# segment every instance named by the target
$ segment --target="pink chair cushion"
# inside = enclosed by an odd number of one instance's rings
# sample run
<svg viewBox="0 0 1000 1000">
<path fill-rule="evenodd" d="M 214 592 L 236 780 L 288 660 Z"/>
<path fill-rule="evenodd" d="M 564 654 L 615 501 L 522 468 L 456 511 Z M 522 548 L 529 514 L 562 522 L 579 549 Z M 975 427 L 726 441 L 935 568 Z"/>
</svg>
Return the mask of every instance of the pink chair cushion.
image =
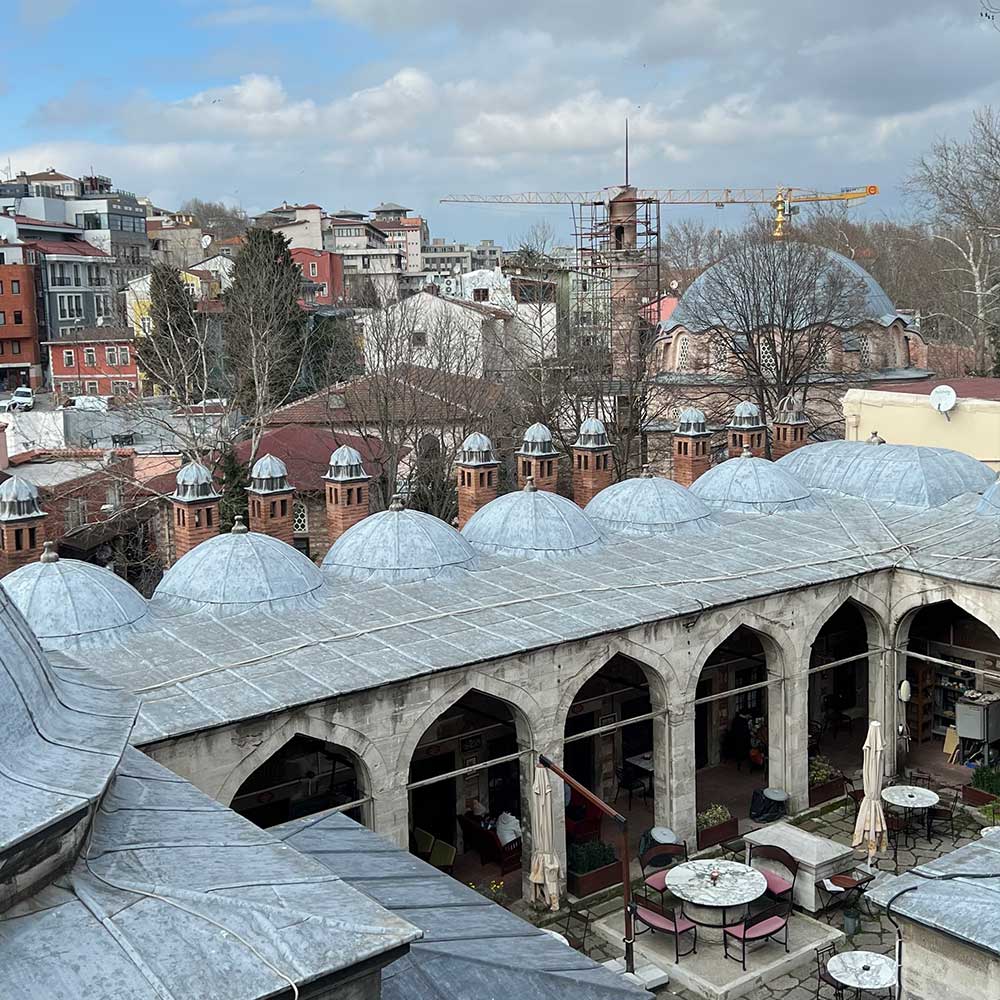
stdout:
<svg viewBox="0 0 1000 1000">
<path fill-rule="evenodd" d="M 662 870 L 654 873 L 643 881 L 646 886 L 659 892 L 664 892 L 667 870 Z"/>
<path fill-rule="evenodd" d="M 640 906 L 636 910 L 637 919 L 656 930 L 660 930 L 673 934 L 680 934 L 692 929 L 696 926 L 684 917 L 680 917 L 674 922 L 669 918 Z"/>
<path fill-rule="evenodd" d="M 744 924 L 735 925 L 725 928 L 725 934 L 741 939 L 753 940 L 763 938 L 775 933 L 785 926 L 787 921 L 784 917 L 774 916 L 751 927 L 747 930 Z"/>
<path fill-rule="evenodd" d="M 792 882 L 770 871 L 762 869 L 760 873 L 764 875 L 767 885 L 768 891 L 775 895 L 779 895 L 790 891 L 793 887 Z"/>
</svg>

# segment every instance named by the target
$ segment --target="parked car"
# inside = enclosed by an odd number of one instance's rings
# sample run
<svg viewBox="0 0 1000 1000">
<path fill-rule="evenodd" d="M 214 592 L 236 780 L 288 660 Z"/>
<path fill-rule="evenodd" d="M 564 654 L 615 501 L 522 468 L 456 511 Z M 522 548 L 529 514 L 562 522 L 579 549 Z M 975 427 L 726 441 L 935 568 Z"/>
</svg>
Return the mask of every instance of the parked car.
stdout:
<svg viewBox="0 0 1000 1000">
<path fill-rule="evenodd" d="M 32 410 L 34 406 L 34 394 L 31 388 L 25 386 L 21 386 L 15 389 L 11 397 L 0 404 L 0 408 L 5 412 L 24 410 Z"/>
</svg>

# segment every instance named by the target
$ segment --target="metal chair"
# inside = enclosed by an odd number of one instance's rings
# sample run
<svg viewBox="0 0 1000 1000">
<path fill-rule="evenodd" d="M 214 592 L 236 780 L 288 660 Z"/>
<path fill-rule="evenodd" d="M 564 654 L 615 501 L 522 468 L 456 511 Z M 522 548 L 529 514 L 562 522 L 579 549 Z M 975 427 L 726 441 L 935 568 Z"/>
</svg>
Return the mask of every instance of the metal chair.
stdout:
<svg viewBox="0 0 1000 1000">
<path fill-rule="evenodd" d="M 618 798 L 623 790 L 628 791 L 628 805 L 631 810 L 633 792 L 642 792 L 644 803 L 647 799 L 647 783 L 645 777 L 633 768 L 624 766 L 615 768 L 617 786 L 614 800 L 617 804 Z"/>
<path fill-rule="evenodd" d="M 414 853 L 423 860 L 427 861 L 431 855 L 435 841 L 434 835 L 421 828 L 414 828 L 412 833 Z"/>
<path fill-rule="evenodd" d="M 648 901 L 648 890 L 652 889 L 660 894 L 661 899 L 660 904 L 662 911 L 663 897 L 666 889 L 665 882 L 668 869 L 681 856 L 686 862 L 688 855 L 686 841 L 679 844 L 662 845 L 656 844 L 648 849 L 640 855 L 639 860 L 644 879 L 644 895 Z"/>
<path fill-rule="evenodd" d="M 836 952 L 836 947 L 833 943 L 817 948 L 815 954 L 817 966 L 817 982 L 815 996 L 816 1000 L 821 1000 L 821 991 L 824 986 L 828 986 L 833 989 L 835 1000 L 843 1000 L 844 986 L 831 975 L 827 968 L 827 964 Z"/>
<path fill-rule="evenodd" d="M 592 917 L 590 910 L 585 907 L 581 901 L 569 904 L 567 913 L 560 932 L 567 940 L 573 949 L 584 952 L 590 924 Z M 571 928 L 571 924 L 574 920 L 583 924 L 582 932 L 577 933 Z"/>
<path fill-rule="evenodd" d="M 866 888 L 875 878 L 875 874 L 863 868 L 857 868 L 852 871 L 831 876 L 828 880 L 824 879 L 819 880 L 816 884 L 817 891 L 827 897 L 821 912 L 825 913 L 837 906 L 841 906 L 845 909 L 849 909 L 852 900 L 862 899 L 869 916 L 874 916 L 870 904 L 865 893 Z M 824 881 L 828 881 L 840 891 L 831 891 L 824 885 Z"/>
<path fill-rule="evenodd" d="M 792 906 L 791 898 L 780 901 L 772 906 L 748 917 L 739 923 L 723 928 L 724 957 L 736 959 L 730 955 L 728 950 L 730 937 L 741 942 L 740 960 L 744 971 L 746 971 L 746 955 L 748 942 L 764 942 L 783 934 L 781 942 L 788 954 L 788 921 Z"/>
<path fill-rule="evenodd" d="M 446 874 L 452 874 L 454 862 L 457 854 L 457 850 L 455 846 L 438 839 L 435 839 L 428 863 Z"/>
<path fill-rule="evenodd" d="M 847 799 L 845 803 L 845 818 L 849 808 L 853 805 L 854 816 L 856 820 L 861 802 L 864 798 L 864 791 L 856 787 L 855 782 L 844 773 L 840 772 L 842 778 L 844 783 L 844 788 Z"/>
<path fill-rule="evenodd" d="M 957 840 L 955 825 L 955 815 L 961 793 L 960 789 L 952 785 L 942 790 L 939 804 L 927 810 L 927 835 L 929 839 L 933 835 L 935 824 L 942 825 L 947 824 L 953 842 Z"/>
<path fill-rule="evenodd" d="M 667 910 L 660 914 L 633 903 L 633 916 L 635 921 L 641 924 L 651 933 L 659 932 L 673 935 L 675 946 L 675 963 L 679 963 L 680 957 L 697 952 L 697 926 L 692 922 L 672 908 Z M 689 931 L 693 933 L 692 947 L 684 952 L 679 952 L 679 940 L 681 935 Z M 645 931 L 636 931 L 636 937 Z"/>
<path fill-rule="evenodd" d="M 765 878 L 767 885 L 766 892 L 774 898 L 779 900 L 787 896 L 789 900 L 793 899 L 794 893 L 794 886 L 799 866 L 798 861 L 784 849 L 768 845 L 751 845 L 749 862 L 752 867 L 755 860 L 769 860 L 777 863 L 786 869 L 791 876 L 791 880 L 767 868 L 757 868 Z"/>
</svg>

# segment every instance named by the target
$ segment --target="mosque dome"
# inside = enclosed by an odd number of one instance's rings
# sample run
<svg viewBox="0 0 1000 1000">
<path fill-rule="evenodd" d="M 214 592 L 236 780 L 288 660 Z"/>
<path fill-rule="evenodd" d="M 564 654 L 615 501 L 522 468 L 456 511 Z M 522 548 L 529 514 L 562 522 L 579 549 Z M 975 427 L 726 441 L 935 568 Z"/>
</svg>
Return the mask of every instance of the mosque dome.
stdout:
<svg viewBox="0 0 1000 1000">
<path fill-rule="evenodd" d="M 211 472 L 199 462 L 193 461 L 181 467 L 176 476 L 176 488 L 173 495 L 175 499 L 182 500 L 211 499 L 220 496 L 215 489 Z"/>
<path fill-rule="evenodd" d="M 462 533 L 474 549 L 482 553 L 524 559 L 554 559 L 598 551 L 603 547 L 603 539 L 597 527 L 575 503 L 555 493 L 537 490 L 530 478 L 522 490 L 505 494 L 489 502 L 474 514 L 463 528 Z"/>
<path fill-rule="evenodd" d="M 976 508 L 976 513 L 995 517 L 1000 515 L 1000 479 L 996 479 L 993 483 L 983 494 Z"/>
<path fill-rule="evenodd" d="M 406 509 L 398 500 L 394 500 L 389 509 L 368 516 L 344 532 L 328 551 L 322 563 L 322 571 L 332 579 L 369 580 L 390 583 L 403 583 L 429 579 L 446 579 L 477 568 L 478 554 L 461 534 L 441 519 L 425 513 Z"/>
<path fill-rule="evenodd" d="M 747 314 L 759 310 L 751 304 L 749 310 L 721 301 L 713 301 L 716 289 L 740 286 L 746 283 L 747 274 L 754 265 L 741 256 L 735 255 L 723 259 L 706 269 L 685 291 L 663 329 L 667 333 L 681 326 L 696 333 L 716 327 L 731 331 L 746 332 L 741 329 Z M 869 320 L 887 327 L 898 315 L 887 294 L 870 274 L 856 262 L 826 248 L 810 248 L 813 252 L 825 255 L 824 271 L 832 275 L 838 271 L 858 288 L 858 300 L 851 303 L 851 315 L 844 315 L 836 325 L 848 328 Z M 793 284 L 799 281 L 794 272 L 801 268 L 802 243 L 786 242 L 776 246 L 760 249 L 761 259 L 758 267 L 770 280 L 759 282 L 762 289 L 772 282 L 782 282 L 782 272 L 790 272 L 785 281 Z M 817 323 L 830 323 L 829 311 L 820 304 L 816 306 L 821 312 L 814 316 L 804 313 L 795 316 L 795 327 L 802 328 Z M 759 312 L 766 314 L 766 304 L 760 303 Z M 764 256 L 773 252 L 778 255 L 773 260 Z"/>
<path fill-rule="evenodd" d="M 600 449 L 608 447 L 608 437 L 604 423 L 596 418 L 588 418 L 581 423 L 578 438 L 574 445 L 575 448 L 594 449 Z"/>
<path fill-rule="evenodd" d="M 491 439 L 483 433 L 475 432 L 466 437 L 462 444 L 457 456 L 457 461 L 461 464 L 468 466 L 473 465 L 497 465 L 496 453 Z"/>
<path fill-rule="evenodd" d="M 82 637 L 103 639 L 141 619 L 148 611 L 147 601 L 133 587 L 112 571 L 83 561 L 59 558 L 49 541 L 40 560 L 22 566 L 4 578 L 1 584 L 45 648 L 60 648 Z"/>
<path fill-rule="evenodd" d="M 830 491 L 873 502 L 925 508 L 937 507 L 961 495 L 983 493 L 994 483 L 995 475 L 990 468 L 968 455 L 946 448 L 885 444 L 873 448 L 866 442 L 832 441 L 809 445 L 798 449 L 780 459 L 776 465 L 811 488 Z"/>
<path fill-rule="evenodd" d="M 691 487 L 691 492 L 713 509 L 737 512 L 770 514 L 782 512 L 813 509 L 817 504 L 808 488 L 776 463 L 751 456 L 748 450 L 743 455 L 726 461 L 713 467 L 699 477 Z"/>
<path fill-rule="evenodd" d="M 355 449 L 347 445 L 342 445 L 331 454 L 328 470 L 325 478 L 332 481 L 348 481 L 367 478 L 360 453 Z"/>
<path fill-rule="evenodd" d="M 319 569 L 305 556 L 287 543 L 265 534 L 250 532 L 240 519 L 230 532 L 208 538 L 183 555 L 164 575 L 153 594 L 153 608 L 177 604 L 183 606 L 193 605 L 241 610 L 253 605 L 306 600 L 323 586 L 323 577 Z"/>
<path fill-rule="evenodd" d="M 536 422 L 525 431 L 521 447 L 517 454 L 526 455 L 552 456 L 558 453 L 553 441 L 553 437 L 549 428 L 540 422 Z"/>
<path fill-rule="evenodd" d="M 584 508 L 584 512 L 599 529 L 628 535 L 643 536 L 671 533 L 689 533 L 709 530 L 714 526 L 710 509 L 703 501 L 677 482 L 644 471 L 642 475 L 616 483 L 599 492 Z"/>
</svg>

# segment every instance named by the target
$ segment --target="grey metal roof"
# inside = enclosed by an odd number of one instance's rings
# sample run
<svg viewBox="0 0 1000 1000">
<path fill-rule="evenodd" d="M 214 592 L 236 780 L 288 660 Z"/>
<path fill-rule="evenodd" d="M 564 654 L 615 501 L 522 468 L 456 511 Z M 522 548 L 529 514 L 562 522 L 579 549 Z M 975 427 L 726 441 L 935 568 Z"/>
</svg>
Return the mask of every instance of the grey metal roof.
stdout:
<svg viewBox="0 0 1000 1000">
<path fill-rule="evenodd" d="M 659 476 L 642 475 L 609 486 L 593 497 L 584 509 L 588 517 L 603 531 L 617 532 L 628 535 L 645 535 L 683 531 L 690 532 L 710 531 L 717 527 L 711 516 L 711 510 L 703 501 L 679 484 Z"/>
<path fill-rule="evenodd" d="M 688 329 L 698 330 L 717 325 L 729 329 L 737 329 L 738 315 L 728 315 L 732 310 L 723 303 L 708 302 L 713 282 L 717 281 L 716 274 L 721 271 L 724 277 L 727 267 L 733 267 L 725 258 L 704 271 L 686 290 L 663 328 L 668 332 L 682 326 Z M 857 308 L 855 322 L 872 321 L 886 327 L 900 317 L 886 293 L 870 274 L 857 263 L 833 251 L 822 249 L 832 266 L 841 268 L 857 281 L 862 292 L 862 299 Z M 796 243 L 783 244 L 791 255 Z M 818 322 L 826 321 L 826 316 L 816 316 Z M 737 275 L 730 280 L 737 283 L 742 279 Z"/>
<path fill-rule="evenodd" d="M 323 573 L 332 578 L 400 583 L 429 579 L 453 579 L 478 565 L 478 554 L 460 533 L 440 519 L 421 512 L 401 508 L 386 510 L 366 517 L 341 535 L 327 553 L 322 562 Z"/>
<path fill-rule="evenodd" d="M 995 837 L 985 837 L 916 867 L 903 875 L 881 879 L 866 895 L 883 907 L 899 891 L 909 886 L 917 887 L 899 898 L 892 904 L 892 912 L 996 955 L 1000 956 L 1000 922 L 996 919 L 1000 910 L 1000 840 Z M 961 873 L 978 873 L 995 875 L 991 878 L 960 878 L 944 881 L 933 881 L 914 873 L 937 876 Z"/>
<path fill-rule="evenodd" d="M 873 448 L 865 442 L 833 441 L 820 443 L 793 451 L 779 460 L 777 466 L 811 488 L 833 491 L 882 504 L 901 504 L 917 507 L 934 507 L 967 493 L 979 494 L 994 483 L 996 476 L 987 466 L 968 455 L 950 449 L 888 444 Z"/>
<path fill-rule="evenodd" d="M 132 697 L 111 688 L 92 670 L 54 667 L 41 652 L 37 640 L 5 591 L 0 590 L 0 802 L 0 900 L 14 888 L 7 873 L 17 873 L 16 890 L 29 890 L 41 840 L 54 852 L 53 863 L 62 848 L 43 832 L 58 824 L 67 836 L 75 824 L 85 826 L 88 815 L 108 785 L 129 737 L 138 707 Z M 7 977 L 6 972 L 0 978 L 0 997 Z"/>
<path fill-rule="evenodd" d="M 383 1000 L 481 1000 L 503 996 L 515 1000 L 599 1000 L 648 996 L 645 990 L 630 983 L 460 883 L 339 813 L 288 822 L 271 830 L 299 852 L 311 856 L 346 882 L 423 931 L 423 938 L 412 945 L 409 954 L 383 971 Z"/>
<path fill-rule="evenodd" d="M 748 453 L 721 463 L 701 475 L 691 487 L 691 492 L 713 509 L 765 514 L 782 513 L 794 510 L 810 510 L 818 505 L 809 490 L 793 476 L 771 461 L 753 457 Z"/>
<path fill-rule="evenodd" d="M 308 558 L 286 543 L 261 533 L 234 530 L 205 540 L 183 556 L 164 574 L 153 595 L 153 606 L 165 610 L 172 608 L 182 611 L 205 607 L 217 613 L 225 609 L 242 610 L 250 606 L 290 603 L 294 606 L 315 596 L 323 585 L 323 577 L 320 571 Z"/>
<path fill-rule="evenodd" d="M 344 970 L 384 955 L 389 961 L 420 935 L 417 929 L 323 867 L 217 803 L 136 750 L 128 749 L 94 822 L 93 832 L 73 870 L 0 915 L 0 1000 L 157 1000 L 190 998 L 256 1000 L 288 995 L 289 983 L 318 985 L 324 994 L 342 979 Z M 49 777 L 65 780 L 63 771 L 53 768 Z"/>
<path fill-rule="evenodd" d="M 111 571 L 79 560 L 50 558 L 47 551 L 45 560 L 26 564 L 4 578 L 2 585 L 45 648 L 59 648 L 64 639 L 128 627 L 148 613 L 147 601 L 131 585 Z"/>
<path fill-rule="evenodd" d="M 474 549 L 484 554 L 523 559 L 556 559 L 598 551 L 604 545 L 600 532 L 577 505 L 558 494 L 530 487 L 499 496 L 477 511 L 464 526 L 462 533 Z"/>
</svg>

